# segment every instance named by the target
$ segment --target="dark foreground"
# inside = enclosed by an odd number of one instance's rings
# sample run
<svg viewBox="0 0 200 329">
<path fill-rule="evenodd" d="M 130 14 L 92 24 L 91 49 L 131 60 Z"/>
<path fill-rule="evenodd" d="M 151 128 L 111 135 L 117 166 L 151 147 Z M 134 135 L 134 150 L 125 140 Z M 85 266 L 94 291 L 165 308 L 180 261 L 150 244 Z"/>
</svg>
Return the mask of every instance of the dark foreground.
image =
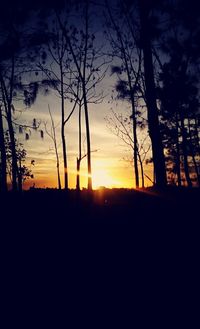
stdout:
<svg viewBox="0 0 200 329">
<path fill-rule="evenodd" d="M 195 314 L 199 310 L 196 300 L 198 296 L 199 266 L 199 239 L 200 234 L 199 215 L 200 191 L 196 189 L 190 190 L 169 188 L 164 191 L 152 190 L 141 191 L 115 190 L 102 190 L 89 194 L 83 190 L 79 196 L 74 190 L 67 193 L 54 190 L 36 190 L 24 192 L 21 196 L 10 193 L 7 197 L 1 197 L 1 216 L 2 266 L 6 290 L 4 305 L 13 305 L 16 327 L 19 321 L 27 327 L 46 327 L 46 321 L 50 318 L 55 328 L 70 327 L 113 328 L 116 321 L 121 328 L 133 328 L 135 321 L 133 314 L 140 317 L 140 325 L 135 328 L 143 328 L 143 321 L 147 322 L 149 327 L 179 327 L 181 320 L 190 327 L 196 327 L 191 324 L 196 322 Z M 73 318 L 73 326 L 68 326 L 67 316 L 63 327 L 59 322 L 64 313 Z M 40 323 L 37 319 L 38 314 L 43 318 Z M 81 320 L 81 325 L 76 324 Z"/>
<path fill-rule="evenodd" d="M 185 188 L 178 189 L 178 188 L 169 187 L 164 190 L 160 190 L 152 188 L 141 190 L 113 189 L 103 189 L 91 192 L 84 190 L 78 193 L 74 189 L 67 192 L 54 189 L 35 189 L 16 194 L 11 192 L 5 195 L 0 195 L 0 211 L 1 220 L 9 219 L 10 220 L 20 220 L 28 222 L 34 220 L 38 222 L 55 220 L 56 221 L 72 222 L 77 221 L 92 221 L 92 223 L 118 220 L 122 223 L 129 221 L 133 223 L 134 221 L 151 219 L 160 220 L 164 219 L 171 220 L 191 219 L 196 217 L 200 199 L 200 189 L 196 188 L 191 189 Z"/>
</svg>

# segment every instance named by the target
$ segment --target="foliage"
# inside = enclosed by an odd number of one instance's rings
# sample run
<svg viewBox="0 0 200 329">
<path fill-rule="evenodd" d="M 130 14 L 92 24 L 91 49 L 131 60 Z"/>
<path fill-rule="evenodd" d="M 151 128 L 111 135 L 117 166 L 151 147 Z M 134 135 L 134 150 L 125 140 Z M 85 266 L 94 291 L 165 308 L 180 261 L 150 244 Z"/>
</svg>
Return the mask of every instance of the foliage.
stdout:
<svg viewBox="0 0 200 329">
<path fill-rule="evenodd" d="M 35 160 L 31 160 L 29 167 L 26 164 L 27 151 L 24 149 L 23 144 L 15 140 L 15 144 L 17 157 L 18 169 L 18 178 L 19 180 L 19 176 L 22 181 L 22 185 L 26 180 L 31 179 L 35 178 L 34 177 L 31 167 L 35 166 Z M 12 181 L 12 158 L 11 143 L 9 137 L 8 130 L 5 134 L 5 144 L 6 148 L 7 164 L 7 172 L 10 178 L 10 181 Z"/>
</svg>

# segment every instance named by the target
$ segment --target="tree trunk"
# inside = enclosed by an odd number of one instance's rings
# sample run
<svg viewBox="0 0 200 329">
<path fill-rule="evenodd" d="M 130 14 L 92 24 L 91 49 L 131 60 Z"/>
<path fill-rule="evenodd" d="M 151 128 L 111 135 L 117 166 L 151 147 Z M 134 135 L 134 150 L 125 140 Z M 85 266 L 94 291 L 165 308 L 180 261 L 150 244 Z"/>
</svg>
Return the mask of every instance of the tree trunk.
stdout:
<svg viewBox="0 0 200 329">
<path fill-rule="evenodd" d="M 138 151 L 137 130 L 137 123 L 135 109 L 135 97 L 134 90 L 136 86 L 137 88 L 137 79 L 136 77 L 135 85 L 133 87 L 130 70 L 128 63 L 128 60 L 126 52 L 126 47 L 124 43 L 123 39 L 119 30 L 119 28 L 114 19 L 108 1 L 106 1 L 106 5 L 109 15 L 111 21 L 114 27 L 117 34 L 117 36 L 119 40 L 122 56 L 122 61 L 124 60 L 126 72 L 128 80 L 128 84 L 130 92 L 130 97 L 132 110 L 132 114 L 131 117 L 133 121 L 133 141 L 134 145 L 133 158 L 134 165 L 135 183 L 136 188 L 140 187 L 139 186 L 139 179 L 138 160 L 137 162 L 138 156 Z"/>
<path fill-rule="evenodd" d="M 79 157 L 77 159 L 77 170 L 76 183 L 76 187 L 77 191 L 80 191 L 80 168 L 82 156 L 82 134 L 81 117 L 81 104 L 79 104 L 79 132 L 78 131 L 79 135 L 79 139 L 78 137 L 79 143 Z"/>
<path fill-rule="evenodd" d="M 88 107 L 86 95 L 85 85 L 83 82 L 83 92 L 84 106 L 85 114 L 86 132 L 87 150 L 87 156 L 88 174 L 88 190 L 92 190 L 92 178 L 91 161 L 91 150 L 90 133 L 89 120 L 88 111 Z"/>
<path fill-rule="evenodd" d="M 88 1 L 86 1 L 85 4 L 85 24 L 86 22 L 85 29 L 85 40 L 84 55 L 84 59 L 81 65 L 79 63 L 75 53 L 70 39 L 62 23 L 58 14 L 56 14 L 58 19 L 59 24 L 63 32 L 66 42 L 69 47 L 71 53 L 76 67 L 79 75 L 79 79 L 81 80 L 82 89 L 85 115 L 86 130 L 87 152 L 88 174 L 88 190 L 92 190 L 92 179 L 91 160 L 91 156 L 90 135 L 89 122 L 88 107 L 87 96 L 86 87 L 85 82 L 86 84 L 86 70 L 87 62 L 88 44 L 88 40 L 89 36 L 88 31 L 88 23 L 89 19 L 88 14 Z M 84 72 L 81 72 L 81 68 L 82 70 Z"/>
<path fill-rule="evenodd" d="M 196 161 L 194 147 L 192 140 L 191 129 L 190 120 L 188 117 L 189 137 L 190 135 L 190 150 L 192 157 L 192 159 L 193 161 L 196 174 L 198 185 L 200 188 L 200 181 L 199 168 Z"/>
<path fill-rule="evenodd" d="M 158 110 L 156 102 L 155 82 L 154 79 L 153 64 L 151 44 L 150 35 L 149 36 L 150 25 L 148 17 L 149 11 L 148 5 L 148 1 L 144 0 L 140 0 L 139 3 L 140 12 L 141 32 L 141 40 L 142 44 L 144 65 L 145 91 L 147 110 L 148 119 L 149 133 L 151 139 L 153 160 L 155 172 L 156 185 L 162 187 L 166 186 L 167 181 L 166 178 L 166 174 L 164 154 L 159 125 L 158 114 Z"/>
<path fill-rule="evenodd" d="M 178 183 L 179 188 L 181 185 L 181 176 L 180 159 L 180 153 L 179 136 L 179 126 L 178 115 L 176 112 L 176 168 Z"/>
<path fill-rule="evenodd" d="M 135 113 L 135 107 L 134 100 L 133 98 L 132 105 L 132 112 L 133 128 L 133 132 L 134 150 L 134 164 L 135 176 L 135 180 L 136 188 L 139 188 L 139 179 L 138 162 L 137 160 L 138 156 L 138 149 L 137 132 L 137 123 Z"/>
<path fill-rule="evenodd" d="M 10 139 L 11 148 L 12 162 L 12 189 L 13 191 L 17 191 L 17 184 L 18 170 L 17 157 L 15 143 L 15 135 L 13 127 L 12 118 L 12 104 L 13 88 L 14 70 L 14 66 L 15 62 L 14 61 L 14 56 L 12 59 L 12 66 L 10 82 L 10 89 L 8 93 L 2 74 L 1 70 L 0 72 L 0 76 L 1 84 L 2 96 L 5 109 L 7 122 L 8 124 L 8 128 Z"/>
<path fill-rule="evenodd" d="M 57 158 L 57 173 L 58 185 L 58 189 L 61 190 L 61 185 L 60 174 L 59 165 L 59 161 Z"/>
<path fill-rule="evenodd" d="M 66 148 L 65 131 L 65 115 L 64 98 L 63 80 L 63 76 L 62 63 L 60 63 L 61 84 L 61 133 L 62 147 L 63 153 L 64 171 L 64 189 L 67 190 L 68 188 L 68 178 L 67 161 L 67 153 Z"/>
<path fill-rule="evenodd" d="M 92 189 L 92 178 L 91 159 L 91 152 L 90 133 L 89 121 L 88 106 L 87 98 L 86 85 L 86 72 L 87 62 L 88 46 L 89 36 L 88 32 L 89 16 L 88 7 L 89 9 L 89 4 L 88 0 L 86 0 L 85 3 L 85 41 L 83 67 L 83 73 L 80 77 L 82 76 L 82 88 L 84 105 L 85 115 L 86 132 L 87 150 L 87 155 L 88 175 L 88 190 L 91 191 Z"/>
<path fill-rule="evenodd" d="M 1 161 L 1 172 L 0 185 L 0 189 L 2 192 L 6 192 L 7 190 L 7 181 L 6 164 L 6 152 L 4 140 L 4 131 L 3 126 L 2 109 L 0 105 L 0 143 Z"/>
<path fill-rule="evenodd" d="M 200 180 L 199 169 L 196 161 L 194 152 L 192 150 L 192 159 L 193 161 L 196 174 L 198 185 L 200 188 Z"/>
<path fill-rule="evenodd" d="M 54 144 L 55 153 L 56 157 L 56 164 L 57 172 L 58 186 L 59 191 L 61 188 L 60 171 L 60 167 L 58 151 L 57 146 L 56 135 L 54 122 L 53 117 L 51 113 L 49 105 L 48 105 L 51 122 L 52 132 L 52 137 Z"/>
<path fill-rule="evenodd" d="M 80 191 L 80 163 L 81 163 L 80 159 L 77 158 L 77 166 L 76 181 L 76 187 L 77 191 Z"/>
<path fill-rule="evenodd" d="M 182 115 L 181 116 L 181 123 L 182 139 L 182 143 L 183 157 L 184 167 L 185 175 L 188 187 L 192 187 L 192 184 L 189 172 L 188 161 L 187 143 L 186 132 L 185 133 L 184 119 Z"/>
<path fill-rule="evenodd" d="M 145 187 L 144 182 L 144 170 L 142 161 L 139 151 L 138 152 L 138 157 L 140 165 L 141 174 L 142 184 L 142 188 L 144 188 Z"/>
<path fill-rule="evenodd" d="M 12 159 L 12 187 L 13 191 L 17 191 L 18 187 L 17 180 L 18 174 L 18 170 L 17 157 L 15 143 L 15 135 L 12 123 L 11 108 L 10 104 L 8 107 L 7 119 L 9 131 L 10 140 Z"/>
<path fill-rule="evenodd" d="M 198 154 L 200 155 L 200 145 L 199 130 L 199 125 L 198 120 L 197 118 L 193 119 L 195 120 L 195 127 L 194 125 L 195 129 L 195 134 L 196 146 Z"/>
<path fill-rule="evenodd" d="M 22 170 L 21 165 L 21 161 L 19 158 L 19 162 L 18 175 L 18 188 L 19 192 L 22 192 L 22 172 L 21 168 Z"/>
</svg>

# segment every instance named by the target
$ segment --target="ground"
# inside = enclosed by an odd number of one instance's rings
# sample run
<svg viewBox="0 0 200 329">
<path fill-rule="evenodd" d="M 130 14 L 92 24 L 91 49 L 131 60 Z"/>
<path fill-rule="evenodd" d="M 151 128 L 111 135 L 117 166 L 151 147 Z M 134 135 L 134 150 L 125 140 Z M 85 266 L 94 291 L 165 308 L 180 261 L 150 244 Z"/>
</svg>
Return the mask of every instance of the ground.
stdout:
<svg viewBox="0 0 200 329">
<path fill-rule="evenodd" d="M 140 321 L 148 320 L 149 326 L 153 318 L 162 329 L 166 323 L 170 328 L 172 323 L 171 314 L 177 318 L 173 323 L 178 328 L 181 316 L 192 327 L 193 316 L 189 312 L 190 305 L 195 312 L 194 300 L 198 275 L 199 247 L 199 190 L 182 189 L 178 190 L 169 188 L 164 191 L 150 189 L 143 191 L 119 190 L 102 190 L 89 194 L 83 190 L 78 196 L 75 191 L 37 190 L 24 192 L 21 196 L 10 193 L 7 197 L 1 197 L 1 233 L 3 264 L 1 273 L 5 273 L 6 293 L 4 304 L 12 302 L 15 306 L 20 304 L 20 311 L 16 312 L 16 324 L 21 314 L 24 322 L 24 313 L 29 317 L 25 327 L 30 328 L 30 318 L 37 328 L 36 314 L 41 313 L 44 317 L 42 324 L 45 328 L 46 318 L 54 316 L 56 307 L 59 303 L 59 313 L 65 312 L 67 307 L 68 314 L 73 318 L 74 324 L 71 328 L 84 327 L 100 328 L 111 327 L 117 321 L 121 328 L 129 328 L 129 317 L 133 309 L 140 317 Z M 55 318 L 54 327 L 63 327 L 59 323 L 60 315 Z M 81 320 L 81 326 L 76 325 L 77 320 Z M 63 297 L 64 302 L 60 303 Z"/>
</svg>

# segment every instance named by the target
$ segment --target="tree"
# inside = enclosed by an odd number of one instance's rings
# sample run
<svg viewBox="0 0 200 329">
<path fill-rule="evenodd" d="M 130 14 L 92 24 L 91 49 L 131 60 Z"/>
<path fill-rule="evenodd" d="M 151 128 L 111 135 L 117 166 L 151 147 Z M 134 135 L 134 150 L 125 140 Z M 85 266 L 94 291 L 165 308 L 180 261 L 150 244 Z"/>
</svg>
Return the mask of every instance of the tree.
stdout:
<svg viewBox="0 0 200 329">
<path fill-rule="evenodd" d="M 108 125 L 109 130 L 122 141 L 125 146 L 127 146 L 129 151 L 131 150 L 131 151 L 134 156 L 134 149 L 135 145 L 134 140 L 132 136 L 132 127 L 131 118 L 126 115 L 117 113 L 112 110 L 112 116 L 106 118 L 106 121 Z M 139 148 L 137 148 L 137 154 L 139 162 L 140 167 L 140 171 L 141 183 L 143 189 L 145 185 L 144 180 L 145 175 L 149 180 L 149 177 L 145 174 L 144 165 L 145 161 L 150 149 L 150 145 L 147 141 L 148 136 L 149 135 L 145 134 L 144 135 Z M 127 161 L 132 165 L 134 160 L 133 156 L 129 157 L 128 155 L 128 159 L 124 159 Z M 141 123 L 140 125 L 141 129 L 142 131 L 146 125 L 145 125 Z M 139 185 L 135 187 L 138 189 Z"/>
<path fill-rule="evenodd" d="M 185 72 L 179 70 L 181 63 L 173 65 L 173 59 L 169 63 L 165 65 L 161 77 L 163 82 L 163 86 L 161 90 L 161 100 L 163 117 L 167 126 L 166 134 L 166 142 L 168 143 L 165 148 L 169 149 L 168 153 L 174 152 L 174 159 L 176 171 L 178 179 L 178 185 L 181 186 L 181 156 L 183 159 L 183 163 L 184 171 L 187 183 L 188 186 L 192 186 L 189 167 L 190 159 L 192 159 L 195 169 L 198 182 L 199 180 L 198 168 L 195 154 L 197 150 L 196 147 L 198 144 L 196 137 L 194 139 L 196 129 L 195 126 L 195 117 L 199 107 L 199 103 L 197 95 L 198 91 L 194 84 L 194 79 Z"/>
<path fill-rule="evenodd" d="M 58 182 L 58 187 L 59 191 L 61 188 L 60 171 L 60 167 L 58 151 L 57 144 L 56 133 L 56 129 L 53 118 L 52 114 L 50 110 L 50 106 L 48 104 L 49 113 L 51 121 L 51 128 L 50 133 L 47 128 L 47 124 L 45 122 L 45 130 L 48 136 L 52 139 L 54 146 L 55 153 L 56 159 L 57 176 Z"/>
<path fill-rule="evenodd" d="M 126 69 L 128 76 L 127 82 L 121 81 L 119 85 L 126 93 L 129 90 L 133 111 L 132 117 L 134 126 L 137 126 L 137 119 L 134 99 L 139 90 L 139 97 L 144 99 L 147 107 L 147 113 L 149 133 L 151 139 L 154 168 L 156 184 L 160 186 L 165 186 L 166 182 L 165 161 L 159 122 L 156 91 L 155 76 L 152 49 L 152 14 L 151 10 L 155 8 L 156 1 L 147 2 L 143 1 L 118 1 L 118 14 L 122 22 L 123 29 L 116 25 L 118 41 L 116 45 L 122 53 L 125 60 L 123 65 Z M 130 73 L 131 71 L 135 80 L 135 85 L 130 83 Z M 127 63 L 128 53 L 131 53 L 132 58 L 128 68 Z M 135 147 L 135 160 L 137 157 L 137 147 Z M 129 37 L 124 32 L 125 27 L 127 29 Z M 122 38 L 123 32 L 125 36 L 124 42 Z M 133 131 L 136 135 L 136 130 L 134 127 Z M 132 42 L 132 48 L 128 47 Z M 133 140 L 137 141 L 137 135 Z M 135 161 L 135 168 L 136 166 L 136 160 Z M 132 49 L 132 52 L 128 49 Z"/>
<path fill-rule="evenodd" d="M 78 30 L 74 22 L 67 22 L 62 20 L 62 16 L 57 10 L 56 14 L 59 24 L 64 36 L 68 53 L 71 58 L 71 69 L 73 73 L 73 81 L 71 85 L 76 87 L 79 83 L 79 89 L 81 92 L 79 99 L 84 110 L 87 150 L 88 182 L 88 190 L 92 190 L 92 177 L 91 154 L 90 126 L 89 121 L 89 104 L 101 102 L 104 94 L 96 92 L 97 85 L 103 80 L 107 68 L 104 69 L 106 62 L 99 46 L 95 46 L 95 36 L 92 32 L 90 26 L 90 10 L 89 1 L 85 0 L 81 5 L 80 8 L 75 8 L 76 12 L 80 11 L 80 15 L 77 19 L 82 19 L 81 25 L 83 27 Z"/>
<path fill-rule="evenodd" d="M 6 151 L 4 137 L 3 119 L 2 112 L 2 107 L 0 104 L 0 191 L 5 192 L 7 191 L 7 181 L 6 164 Z"/>
<path fill-rule="evenodd" d="M 44 38 L 46 41 L 41 47 L 40 52 L 40 58 L 36 65 L 37 73 L 38 75 L 38 70 L 46 75 L 46 79 L 42 79 L 42 85 L 53 88 L 58 94 L 60 98 L 61 122 L 61 136 L 63 157 L 64 171 L 64 188 L 68 190 L 68 177 L 67 154 L 67 149 L 65 133 L 65 127 L 76 107 L 77 100 L 74 100 L 70 90 L 70 83 L 69 70 L 66 68 L 69 67 L 69 62 L 68 53 L 66 47 L 62 30 L 59 28 L 58 23 L 54 16 L 53 24 L 44 22 Z M 73 99 L 74 103 L 67 118 L 66 117 L 66 99 L 71 100 L 70 105 Z"/>
<path fill-rule="evenodd" d="M 13 190 L 16 191 L 17 189 L 17 178 L 18 174 L 17 159 L 15 147 L 15 135 L 13 126 L 12 121 L 12 112 L 13 108 L 12 106 L 13 96 L 14 80 L 15 64 L 15 60 L 14 53 L 11 59 L 11 63 L 10 71 L 9 73 L 7 66 L 6 68 L 8 80 L 8 84 L 6 84 L 5 79 L 5 70 L 4 71 L 1 64 L 0 71 L 0 76 L 1 90 L 4 107 L 9 131 L 11 143 L 12 159 L 13 163 L 12 168 L 12 172 L 13 180 L 12 178 Z M 5 69 L 5 65 L 4 68 Z"/>
<path fill-rule="evenodd" d="M 22 76 L 27 73 L 28 57 L 27 59 L 28 50 L 31 51 L 28 42 L 29 38 L 25 26 L 26 20 L 28 17 L 27 7 L 23 5 L 20 1 L 16 1 L 15 3 L 11 2 L 0 11 L 1 15 L 0 34 L 1 34 L 0 43 L 0 86 L 1 110 L 1 116 L 5 117 L 10 137 L 10 145 L 12 157 L 12 185 L 13 191 L 17 191 L 18 187 L 19 171 L 15 146 L 15 129 L 13 117 L 15 110 L 14 102 L 16 101 L 20 93 L 22 98 L 27 106 L 30 106 L 37 96 L 37 83 L 32 83 L 24 84 Z M 4 138 L 2 134 L 0 138 Z"/>
<path fill-rule="evenodd" d="M 122 22 L 123 30 L 120 24 L 120 20 L 116 21 L 113 15 L 113 11 L 106 0 L 106 7 L 108 14 L 108 19 L 107 26 L 112 27 L 111 32 L 108 32 L 108 37 L 113 50 L 112 57 L 115 58 L 117 57 L 121 62 L 119 66 L 112 66 L 112 73 L 117 74 L 118 78 L 116 89 L 118 93 L 118 97 L 129 101 L 131 105 L 131 114 L 133 130 L 132 129 L 134 146 L 133 149 L 133 159 L 134 165 L 135 183 L 137 189 L 139 187 L 138 152 L 138 148 L 137 125 L 138 127 L 137 120 L 136 101 L 138 90 L 141 94 L 140 82 L 141 62 L 141 51 L 137 49 L 133 38 L 130 42 L 130 36 L 129 25 L 126 30 Z M 137 68 L 135 65 L 136 57 L 138 61 Z M 113 36 L 113 31 L 116 36 L 116 40 Z M 123 80 L 124 73 L 126 80 Z"/>
<path fill-rule="evenodd" d="M 157 186 L 164 187 L 166 184 L 166 175 L 165 162 L 162 141 L 160 131 L 159 121 L 158 116 L 158 111 L 156 99 L 156 91 L 154 77 L 154 72 L 152 55 L 151 36 L 150 34 L 151 28 L 149 16 L 151 8 L 151 2 L 147 2 L 144 0 L 139 0 L 139 9 L 141 29 L 141 45 L 143 52 L 144 69 L 145 89 L 145 97 L 147 108 L 148 119 L 149 133 L 151 139 L 152 145 L 152 150 L 154 167 L 156 183 Z"/>
<path fill-rule="evenodd" d="M 199 48 L 197 40 L 200 34 L 199 25 L 199 17 L 196 11 L 196 5 L 193 6 L 182 0 L 179 0 L 174 8 L 168 4 L 165 9 L 168 16 L 166 28 L 168 32 L 163 35 L 160 41 L 160 47 L 166 58 L 164 65 L 161 59 L 162 52 L 159 56 L 155 54 L 160 67 L 160 71 L 159 78 L 161 83 L 159 93 L 160 93 L 161 107 L 164 122 L 165 144 L 168 154 L 170 163 L 168 166 L 177 176 L 177 184 L 181 186 L 184 174 L 188 186 L 192 186 L 192 177 L 193 167 L 196 174 L 196 179 L 199 183 L 199 166 L 198 162 L 199 152 L 198 126 L 199 92 L 198 88 L 199 78 L 197 74 L 197 69 L 199 66 Z M 186 12 L 191 14 L 185 18 Z"/>
<path fill-rule="evenodd" d="M 23 184 L 26 180 L 31 178 L 32 180 L 34 177 L 31 168 L 28 168 L 26 164 L 25 165 L 27 153 L 23 146 L 23 144 L 19 142 L 15 139 L 15 147 L 17 159 L 18 173 L 18 190 L 20 193 L 23 189 Z M 6 130 L 4 141 L 5 139 L 5 145 L 7 161 L 7 172 L 9 176 L 11 183 L 12 181 L 13 177 L 12 173 L 13 173 L 12 165 L 13 167 L 12 154 L 12 149 L 9 132 L 7 131 Z M 34 167 L 36 161 L 32 160 L 30 165 Z"/>
</svg>

